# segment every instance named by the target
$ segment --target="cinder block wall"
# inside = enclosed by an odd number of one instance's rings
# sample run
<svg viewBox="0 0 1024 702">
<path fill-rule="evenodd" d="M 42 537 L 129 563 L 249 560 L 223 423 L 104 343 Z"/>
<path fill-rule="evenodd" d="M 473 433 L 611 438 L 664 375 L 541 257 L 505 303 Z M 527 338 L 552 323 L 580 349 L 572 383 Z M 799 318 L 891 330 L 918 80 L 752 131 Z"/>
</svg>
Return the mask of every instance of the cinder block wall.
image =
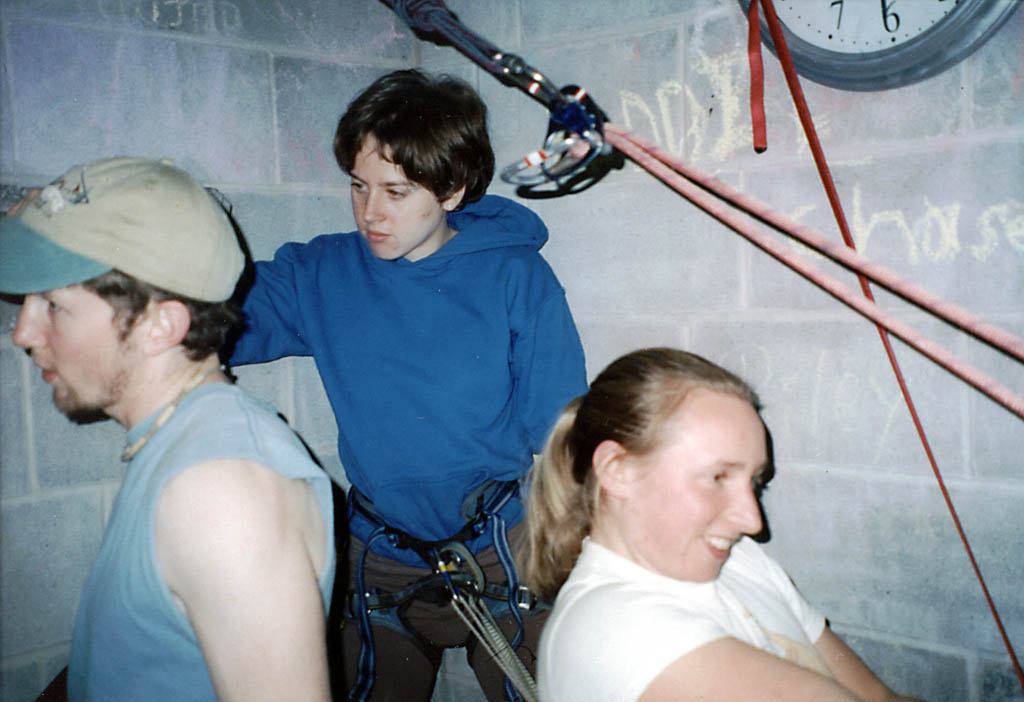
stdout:
<svg viewBox="0 0 1024 702">
<path fill-rule="evenodd" d="M 546 254 L 566 288 L 584 340 L 591 376 L 621 353 L 641 345 L 677 344 L 718 360 L 753 380 L 764 399 L 779 471 L 764 500 L 772 531 L 771 549 L 841 634 L 894 686 L 933 701 L 999 702 L 1024 699 L 871 325 L 630 165 L 576 196 L 530 201 L 551 227 Z M 352 228 L 346 191 L 329 149 L 335 120 L 355 93 L 383 71 L 413 65 L 456 73 L 473 83 L 488 101 L 499 165 L 539 146 L 547 121 L 540 105 L 482 73 L 452 49 L 419 41 L 377 0 L 5 0 L 0 7 L 0 180 L 4 186 L 44 183 L 74 163 L 117 154 L 169 157 L 230 197 L 256 257 L 269 257 L 281 242 Z M 921 84 L 887 92 L 851 93 L 803 83 L 858 245 L 870 258 L 1018 335 L 1024 334 L 1024 53 L 1024 12 L 968 60 Z M 835 239 L 839 239 L 775 59 L 766 52 L 769 150 L 758 156 L 750 149 L 743 19 L 734 0 L 612 2 L 591 0 L 449 1 L 469 27 L 546 72 L 556 82 L 585 85 L 612 119 Z M 58 415 L 30 360 L 9 343 L 17 307 L 0 302 L 0 647 L 3 701 L 32 699 L 65 661 L 77 597 L 121 476 L 121 428 L 111 423 L 77 428 Z M 1012 642 L 1024 649 L 1024 509 L 1024 428 L 1019 419 L 896 341 L 896 350 L 951 494 Z M 238 371 L 243 384 L 276 403 L 340 481 L 333 420 L 312 363 L 291 359 Z M 881 293 L 882 304 L 1019 393 L 1024 391 L 1023 367 Z M 465 669 L 453 664 L 435 698 L 470 700 Z M 515 188 L 496 180 L 490 191 L 515 197 Z"/>
</svg>

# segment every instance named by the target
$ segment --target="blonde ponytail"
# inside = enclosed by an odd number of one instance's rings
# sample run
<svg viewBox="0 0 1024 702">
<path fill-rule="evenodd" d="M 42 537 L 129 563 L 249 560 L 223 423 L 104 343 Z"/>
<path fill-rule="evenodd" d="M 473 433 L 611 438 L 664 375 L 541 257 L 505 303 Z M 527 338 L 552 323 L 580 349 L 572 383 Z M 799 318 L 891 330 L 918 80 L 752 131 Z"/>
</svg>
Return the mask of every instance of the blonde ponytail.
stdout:
<svg viewBox="0 0 1024 702">
<path fill-rule="evenodd" d="M 565 409 L 556 424 L 542 454 L 530 474 L 529 492 L 526 503 L 528 529 L 526 542 L 520 553 L 520 558 L 524 580 L 533 592 L 545 600 L 552 601 L 572 569 L 579 554 L 582 540 L 590 531 L 596 492 L 593 479 L 588 479 L 581 486 L 573 477 L 574 457 L 571 436 L 580 402 L 577 398 Z"/>
</svg>

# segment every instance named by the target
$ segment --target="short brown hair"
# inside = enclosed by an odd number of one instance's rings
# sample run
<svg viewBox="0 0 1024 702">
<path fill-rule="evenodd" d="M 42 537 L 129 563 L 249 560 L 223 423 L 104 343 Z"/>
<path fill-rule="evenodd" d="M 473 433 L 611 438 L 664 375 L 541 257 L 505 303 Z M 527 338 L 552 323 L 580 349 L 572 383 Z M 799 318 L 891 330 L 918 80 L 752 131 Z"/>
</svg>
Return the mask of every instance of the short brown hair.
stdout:
<svg viewBox="0 0 1024 702">
<path fill-rule="evenodd" d="M 140 316 L 151 301 L 176 300 L 184 304 L 189 310 L 191 323 L 182 343 L 190 360 L 198 361 L 221 351 L 230 335 L 239 328 L 242 320 L 241 307 L 234 298 L 218 302 L 201 301 L 178 295 L 148 284 L 115 269 L 83 282 L 82 286 L 92 291 L 114 308 L 116 320 L 121 328 L 122 338 L 126 338 Z"/>
<path fill-rule="evenodd" d="M 465 186 L 466 190 L 459 207 L 482 198 L 494 174 L 494 155 L 487 132 L 486 107 L 473 89 L 464 81 L 448 75 L 430 76 L 418 70 L 397 70 L 379 78 L 355 98 L 339 121 L 333 144 L 335 157 L 341 169 L 350 174 L 357 155 L 370 136 L 378 143 L 382 157 L 400 167 L 409 179 L 427 188 L 442 202 Z"/>
</svg>

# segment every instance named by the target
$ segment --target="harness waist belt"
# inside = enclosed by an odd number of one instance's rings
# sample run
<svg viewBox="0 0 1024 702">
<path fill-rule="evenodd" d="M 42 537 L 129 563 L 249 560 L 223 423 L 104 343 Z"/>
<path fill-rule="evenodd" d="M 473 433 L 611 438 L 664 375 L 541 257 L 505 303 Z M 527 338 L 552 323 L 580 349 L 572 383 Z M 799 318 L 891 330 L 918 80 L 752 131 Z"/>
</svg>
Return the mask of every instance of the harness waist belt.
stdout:
<svg viewBox="0 0 1024 702">
<path fill-rule="evenodd" d="M 432 573 L 402 589 L 391 593 L 377 591 L 366 593 L 361 603 L 355 592 L 350 592 L 345 601 L 345 615 L 352 619 L 361 606 L 370 611 L 386 609 L 403 605 L 415 599 L 440 604 L 448 603 L 451 595 L 443 575 Z M 525 586 L 518 586 L 512 597 L 514 604 L 521 610 L 530 612 L 543 606 L 543 602 Z M 486 582 L 480 595 L 490 599 L 502 601 L 509 601 L 509 589 L 506 585 Z M 460 575 L 455 575 L 450 578 L 454 585 L 467 588 L 476 587 L 473 579 Z"/>
<path fill-rule="evenodd" d="M 492 480 L 486 482 L 469 494 L 462 504 L 462 515 L 467 521 L 456 533 L 445 539 L 430 541 L 417 538 L 390 524 L 376 509 L 372 501 L 364 495 L 354 486 L 349 488 L 348 502 L 350 515 L 357 512 L 375 526 L 382 529 L 393 547 L 415 551 L 431 569 L 437 566 L 435 555 L 439 549 L 452 543 L 463 543 L 481 534 L 486 526 L 487 520 L 506 504 L 508 500 L 518 492 L 519 484 L 517 480 L 501 481 Z"/>
</svg>

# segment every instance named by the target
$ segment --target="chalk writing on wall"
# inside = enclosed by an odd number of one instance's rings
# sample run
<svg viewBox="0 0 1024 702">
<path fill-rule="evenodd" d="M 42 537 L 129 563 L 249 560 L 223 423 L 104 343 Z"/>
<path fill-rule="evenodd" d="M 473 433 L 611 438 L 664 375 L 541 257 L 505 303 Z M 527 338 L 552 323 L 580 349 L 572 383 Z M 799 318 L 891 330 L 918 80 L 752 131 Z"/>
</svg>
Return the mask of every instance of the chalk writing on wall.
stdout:
<svg viewBox="0 0 1024 702">
<path fill-rule="evenodd" d="M 746 80 L 738 71 L 740 65 L 733 54 L 712 57 L 698 51 L 692 69 L 696 76 L 694 83 L 700 88 L 673 80 L 662 81 L 654 91 L 654 100 L 658 108 L 656 113 L 639 93 L 627 90 L 619 90 L 621 113 L 624 125 L 630 129 L 650 129 L 655 141 L 675 154 L 683 154 L 684 140 L 688 158 L 695 160 L 706 158 L 716 161 L 726 160 L 739 150 L 749 148 L 750 126 L 743 123 Z M 674 126 L 676 122 L 672 113 L 674 104 L 688 116 L 687 125 L 683 135 L 677 135 Z M 710 97 L 713 108 L 698 96 L 705 93 Z"/>
<path fill-rule="evenodd" d="M 103 17 L 125 21 L 136 22 L 166 30 L 179 30 L 217 32 L 224 34 L 238 34 L 242 28 L 242 15 L 238 6 L 227 0 L 96 0 L 98 13 Z"/>
<path fill-rule="evenodd" d="M 683 153 L 684 142 L 689 146 L 688 153 L 690 158 L 695 160 L 705 156 L 717 161 L 725 160 L 737 150 L 745 145 L 745 137 L 737 123 L 741 113 L 737 96 L 730 94 L 732 89 L 723 85 L 720 93 L 714 93 L 719 109 L 708 115 L 692 90 L 676 81 L 665 81 L 655 90 L 656 113 L 639 93 L 627 90 L 619 90 L 620 107 L 624 126 L 630 130 L 649 130 L 652 140 L 677 155 Z M 672 113 L 673 103 L 680 95 L 684 96 L 688 115 L 692 115 L 683 136 L 678 136 L 675 131 Z M 716 123 L 715 127 L 710 126 L 712 121 Z"/>
<path fill-rule="evenodd" d="M 909 426 L 902 397 L 891 373 L 883 366 L 870 369 L 851 365 L 848 350 L 817 344 L 808 340 L 798 360 L 791 354 L 780 354 L 778 348 L 748 343 L 735 344 L 716 355 L 723 365 L 749 381 L 765 396 L 773 399 L 768 408 L 773 433 L 791 443 L 799 436 L 804 443 L 803 450 L 812 453 L 843 453 L 838 446 L 850 446 L 850 455 L 841 457 L 877 465 L 894 451 L 903 448 Z M 849 444 L 848 439 L 871 435 L 870 452 L 862 441 Z"/>
<path fill-rule="evenodd" d="M 857 182 L 853 187 L 849 221 L 858 250 L 870 256 L 872 237 L 882 232 L 901 244 L 907 261 L 912 265 L 932 263 L 952 263 L 965 254 L 980 262 L 986 262 L 998 253 L 1024 255 L 1024 203 L 1012 198 L 1002 202 L 986 205 L 974 222 L 964 221 L 961 203 L 957 202 L 945 205 L 935 204 L 927 194 L 908 198 L 912 202 L 906 209 L 881 209 L 869 212 L 864 204 L 863 185 Z M 791 216 L 798 220 L 818 208 L 814 204 L 798 208 Z"/>
<path fill-rule="evenodd" d="M 906 259 L 912 265 L 931 263 L 952 263 L 965 254 L 985 263 L 998 253 L 1024 254 L 1024 203 L 1014 198 L 989 204 L 982 203 L 981 214 L 973 221 L 966 221 L 961 202 L 938 204 L 927 193 L 908 198 L 909 205 L 904 208 L 870 210 L 865 201 L 863 184 L 858 182 L 853 187 L 847 212 L 858 250 L 869 255 L 873 237 L 900 242 Z M 692 90 L 676 81 L 663 81 L 654 92 L 654 107 L 639 92 L 619 90 L 620 107 L 624 126 L 677 155 L 683 154 L 685 145 L 689 160 L 697 160 L 705 156 L 715 161 L 723 161 L 749 145 L 749 127 L 740 123 L 742 112 L 732 68 L 726 59 L 710 59 L 705 56 L 699 60 L 697 70 L 706 79 L 714 92 L 716 109 L 710 113 L 701 107 Z M 680 95 L 684 96 L 689 120 L 683 136 L 678 135 L 674 113 Z M 817 210 L 819 205 L 803 205 L 789 214 L 798 220 Z M 799 139 L 800 149 L 806 149 L 806 140 Z"/>
<path fill-rule="evenodd" d="M 977 243 L 972 244 L 970 248 L 972 254 L 980 261 L 984 261 L 991 257 L 1003 240 L 1011 249 L 1024 254 L 1024 204 L 1012 198 L 1005 203 L 989 206 L 978 219 L 978 232 Z"/>
</svg>

